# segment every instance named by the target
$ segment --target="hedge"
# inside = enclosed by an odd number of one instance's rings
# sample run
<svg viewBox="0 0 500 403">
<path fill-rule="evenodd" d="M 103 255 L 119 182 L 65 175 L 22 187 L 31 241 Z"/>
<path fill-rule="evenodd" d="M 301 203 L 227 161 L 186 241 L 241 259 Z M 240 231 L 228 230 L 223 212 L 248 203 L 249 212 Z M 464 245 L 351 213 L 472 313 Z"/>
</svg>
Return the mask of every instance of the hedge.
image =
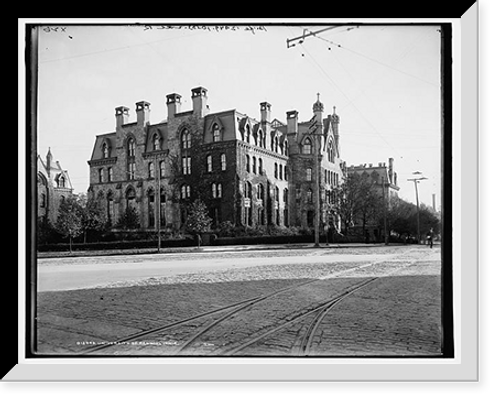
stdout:
<svg viewBox="0 0 500 403">
<path fill-rule="evenodd" d="M 120 241 L 91 243 L 72 243 L 72 251 L 83 250 L 101 250 L 124 249 L 132 249 L 153 248 L 157 247 L 157 240 L 135 240 L 131 241 Z M 191 247 L 196 245 L 196 241 L 192 239 L 180 239 L 176 240 L 162 240 L 161 245 L 162 248 Z M 69 243 L 61 243 L 59 244 L 54 244 L 38 245 L 38 252 L 61 251 L 69 251 Z"/>
</svg>

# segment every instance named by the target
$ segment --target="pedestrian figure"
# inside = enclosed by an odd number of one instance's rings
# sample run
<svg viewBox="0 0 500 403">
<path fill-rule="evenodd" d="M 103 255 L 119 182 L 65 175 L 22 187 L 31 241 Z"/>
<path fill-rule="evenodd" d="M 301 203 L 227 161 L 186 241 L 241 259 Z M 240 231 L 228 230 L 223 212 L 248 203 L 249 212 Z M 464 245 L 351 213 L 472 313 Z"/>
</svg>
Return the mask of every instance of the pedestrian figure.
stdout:
<svg viewBox="0 0 500 403">
<path fill-rule="evenodd" d="M 430 230 L 427 236 L 428 243 L 431 249 L 433 246 L 433 229 L 430 229 Z"/>
</svg>

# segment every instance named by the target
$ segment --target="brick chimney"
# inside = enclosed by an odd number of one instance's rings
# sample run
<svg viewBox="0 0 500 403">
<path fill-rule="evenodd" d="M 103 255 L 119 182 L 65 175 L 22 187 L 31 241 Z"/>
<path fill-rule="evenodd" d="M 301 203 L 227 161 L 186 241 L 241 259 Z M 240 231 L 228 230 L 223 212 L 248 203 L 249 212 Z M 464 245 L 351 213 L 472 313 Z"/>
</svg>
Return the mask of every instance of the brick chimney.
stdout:
<svg viewBox="0 0 500 403">
<path fill-rule="evenodd" d="M 295 110 L 290 111 L 286 112 L 287 116 L 287 133 L 288 135 L 293 134 L 297 134 L 298 132 L 298 112 Z"/>
<path fill-rule="evenodd" d="M 192 88 L 192 97 L 191 95 L 193 106 L 193 114 L 203 117 L 208 113 L 208 108 L 207 101 L 208 99 L 207 94 L 208 90 L 203 87 Z"/>
<path fill-rule="evenodd" d="M 119 128 L 123 125 L 128 123 L 129 115 L 129 108 L 124 106 L 120 106 L 115 108 L 116 126 L 117 130 Z"/>
<path fill-rule="evenodd" d="M 142 127 L 146 126 L 149 122 L 150 108 L 150 103 L 149 103 L 145 101 L 140 101 L 136 103 L 136 105 L 137 125 Z"/>
<path fill-rule="evenodd" d="M 166 102 L 167 106 L 167 117 L 170 121 L 173 117 L 174 119 L 175 114 L 180 113 L 181 109 L 181 95 L 180 95 L 176 93 L 171 93 L 166 96 L 167 100 Z"/>
<path fill-rule="evenodd" d="M 271 104 L 265 101 L 260 103 L 260 110 L 261 122 L 263 123 L 270 122 L 271 120 Z"/>
</svg>

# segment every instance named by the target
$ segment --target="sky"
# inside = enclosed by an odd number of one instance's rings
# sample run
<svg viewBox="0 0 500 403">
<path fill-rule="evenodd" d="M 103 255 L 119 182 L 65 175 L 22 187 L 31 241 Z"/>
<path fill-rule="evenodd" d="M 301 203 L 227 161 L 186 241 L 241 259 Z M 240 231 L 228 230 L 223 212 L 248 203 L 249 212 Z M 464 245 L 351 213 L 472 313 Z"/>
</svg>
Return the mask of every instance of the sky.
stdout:
<svg viewBox="0 0 500 403">
<path fill-rule="evenodd" d="M 38 73 L 38 153 L 44 158 L 49 147 L 54 157 L 69 173 L 75 193 L 86 192 L 89 185 L 89 161 L 96 135 L 115 131 L 115 107 L 123 105 L 130 107 L 130 122 L 135 121 L 135 103 L 144 100 L 151 103 L 150 123 L 158 123 L 166 118 L 166 95 L 175 92 L 182 96 L 182 111 L 192 110 L 191 89 L 200 86 L 207 88 L 211 113 L 233 109 L 256 118 L 260 116 L 259 103 L 267 100 L 272 106 L 272 117 L 286 122 L 286 111 L 298 110 L 300 122 L 309 120 L 313 116 L 312 107 L 318 93 L 328 115 L 335 109 L 340 118 L 341 157 L 348 166 L 384 162 L 393 157 L 401 198 L 416 203 L 412 172 L 419 171 L 428 179 L 419 183 L 419 202 L 432 206 L 432 194 L 436 194 L 436 208 L 441 206 L 441 151 L 440 38 L 439 25 L 381 25 L 339 26 L 291 43 L 296 46 L 288 47 L 286 42 L 303 34 L 305 29 L 315 32 L 328 27 L 321 25 L 234 25 L 227 28 L 223 26 L 181 26 L 170 23 L 166 25 L 68 25 L 41 27 L 39 34 Z"/>
</svg>

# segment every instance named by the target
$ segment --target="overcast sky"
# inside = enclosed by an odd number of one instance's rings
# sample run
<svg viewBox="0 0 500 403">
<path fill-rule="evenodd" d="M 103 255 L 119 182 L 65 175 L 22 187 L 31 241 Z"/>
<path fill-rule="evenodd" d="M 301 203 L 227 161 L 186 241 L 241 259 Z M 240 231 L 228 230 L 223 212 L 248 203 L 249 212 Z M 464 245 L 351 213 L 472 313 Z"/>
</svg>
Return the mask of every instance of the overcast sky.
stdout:
<svg viewBox="0 0 500 403">
<path fill-rule="evenodd" d="M 191 110 L 191 89 L 200 85 L 208 89 L 208 103 L 212 112 L 234 109 L 253 117 L 259 118 L 259 102 L 268 101 L 272 106 L 272 117 L 286 122 L 286 110 L 298 110 L 300 120 L 310 120 L 318 92 L 325 107 L 325 115 L 332 113 L 334 105 L 340 118 L 341 157 L 349 165 L 385 162 L 393 156 L 400 187 L 400 197 L 415 202 L 414 184 L 408 181 L 414 171 L 421 171 L 428 179 L 419 185 L 420 202 L 432 205 L 432 194 L 436 193 L 436 204 L 440 209 L 441 147 L 440 63 L 440 34 L 438 26 L 411 25 L 405 26 L 342 26 L 307 38 L 300 44 L 287 49 L 287 40 L 301 35 L 304 27 L 316 32 L 325 26 L 265 26 L 251 31 L 244 25 L 222 30 L 211 26 L 209 31 L 200 26 L 165 29 L 140 25 L 91 26 L 64 26 L 56 30 L 41 29 L 39 34 L 38 95 L 38 153 L 45 157 L 49 146 L 53 155 L 69 173 L 75 192 L 85 192 L 89 184 L 89 169 L 88 164 L 96 135 L 115 131 L 114 107 L 124 105 L 131 109 L 131 121 L 135 121 L 135 102 L 145 100 L 151 103 L 151 123 L 157 123 L 166 118 L 165 95 L 176 91 L 182 96 L 182 110 Z"/>
</svg>

